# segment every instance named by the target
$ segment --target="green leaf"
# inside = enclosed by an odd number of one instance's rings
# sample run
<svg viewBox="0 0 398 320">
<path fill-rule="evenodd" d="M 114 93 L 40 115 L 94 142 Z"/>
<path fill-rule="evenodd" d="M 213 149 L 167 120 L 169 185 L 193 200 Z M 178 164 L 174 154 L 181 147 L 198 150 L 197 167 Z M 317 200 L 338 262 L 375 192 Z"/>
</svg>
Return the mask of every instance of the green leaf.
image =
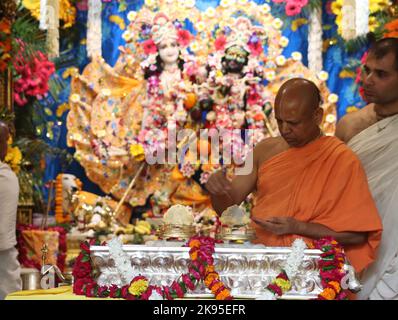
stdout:
<svg viewBox="0 0 398 320">
<path fill-rule="evenodd" d="M 81 261 L 84 263 L 87 262 L 91 261 L 90 260 L 90 256 L 88 255 L 84 255 Z"/>
</svg>

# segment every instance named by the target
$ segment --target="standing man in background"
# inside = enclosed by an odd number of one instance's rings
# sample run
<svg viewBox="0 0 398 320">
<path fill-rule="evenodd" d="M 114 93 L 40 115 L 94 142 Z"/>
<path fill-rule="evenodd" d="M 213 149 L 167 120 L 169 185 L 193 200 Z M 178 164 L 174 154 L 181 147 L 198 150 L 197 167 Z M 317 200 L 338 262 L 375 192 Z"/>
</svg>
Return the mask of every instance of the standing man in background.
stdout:
<svg viewBox="0 0 398 320">
<path fill-rule="evenodd" d="M 8 127 L 6 124 L 0 121 L 0 300 L 3 300 L 9 293 L 21 290 L 22 286 L 20 275 L 20 265 L 17 258 L 19 253 L 15 247 L 16 243 L 16 226 L 17 210 L 19 194 L 19 187 L 18 178 L 8 165 L 3 162 L 7 153 L 9 135 L 10 135 Z"/>
<path fill-rule="evenodd" d="M 361 280 L 364 286 L 363 290 L 358 294 L 358 299 L 385 300 L 398 299 L 398 151 L 398 38 L 385 38 L 374 43 L 370 48 L 362 73 L 363 79 L 364 98 L 368 105 L 356 112 L 348 114 L 339 121 L 336 130 L 336 136 L 345 142 L 357 155 L 361 161 L 366 173 L 370 189 L 381 217 L 383 225 L 383 234 L 377 259 L 366 271 Z"/>
</svg>

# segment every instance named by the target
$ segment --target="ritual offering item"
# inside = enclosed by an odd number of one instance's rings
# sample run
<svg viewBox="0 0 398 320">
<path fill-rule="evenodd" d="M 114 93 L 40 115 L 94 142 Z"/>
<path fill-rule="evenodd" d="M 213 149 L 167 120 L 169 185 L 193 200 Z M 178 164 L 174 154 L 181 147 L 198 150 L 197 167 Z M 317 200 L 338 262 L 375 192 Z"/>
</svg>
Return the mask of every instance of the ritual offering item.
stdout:
<svg viewBox="0 0 398 320">
<path fill-rule="evenodd" d="M 256 237 L 254 229 L 249 226 L 250 219 L 247 213 L 240 207 L 236 205 L 233 205 L 225 210 L 222 214 L 220 219 L 221 223 L 221 230 L 219 236 L 219 238 L 225 241 L 248 241 L 252 240 Z"/>
<path fill-rule="evenodd" d="M 194 216 L 191 208 L 186 206 L 180 205 L 174 205 L 168 209 L 163 218 L 163 224 L 160 228 L 158 232 L 160 237 L 167 240 L 170 239 L 177 240 L 181 240 L 188 239 L 195 234 L 194 221 Z"/>
</svg>

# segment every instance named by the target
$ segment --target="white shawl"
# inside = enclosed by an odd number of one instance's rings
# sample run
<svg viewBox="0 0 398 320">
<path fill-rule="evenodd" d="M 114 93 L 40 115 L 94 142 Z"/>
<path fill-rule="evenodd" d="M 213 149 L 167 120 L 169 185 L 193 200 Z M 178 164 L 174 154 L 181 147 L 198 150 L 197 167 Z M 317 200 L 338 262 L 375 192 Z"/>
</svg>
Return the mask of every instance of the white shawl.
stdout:
<svg viewBox="0 0 398 320">
<path fill-rule="evenodd" d="M 367 175 L 370 189 L 377 206 L 383 225 L 383 234 L 376 261 L 366 270 L 362 279 L 364 287 L 357 297 L 360 299 L 398 299 L 398 259 L 397 255 L 398 251 L 398 114 L 380 121 L 356 135 L 348 142 L 348 146 L 357 154 L 363 165 Z"/>
</svg>

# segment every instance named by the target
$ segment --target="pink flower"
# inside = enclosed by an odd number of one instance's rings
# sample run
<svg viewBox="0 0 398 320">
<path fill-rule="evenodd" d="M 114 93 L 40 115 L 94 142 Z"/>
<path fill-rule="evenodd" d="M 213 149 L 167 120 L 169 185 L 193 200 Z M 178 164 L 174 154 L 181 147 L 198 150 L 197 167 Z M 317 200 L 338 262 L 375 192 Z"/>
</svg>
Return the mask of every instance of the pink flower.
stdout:
<svg viewBox="0 0 398 320">
<path fill-rule="evenodd" d="M 263 49 L 262 45 L 260 41 L 259 41 L 255 43 L 249 43 L 249 45 L 248 46 L 250 50 L 252 55 L 256 56 L 260 55 L 263 51 Z"/>
<path fill-rule="evenodd" d="M 177 41 L 180 46 L 185 47 L 189 45 L 192 39 L 192 36 L 189 31 L 181 29 L 179 29 L 177 33 L 178 37 L 178 39 Z"/>
<path fill-rule="evenodd" d="M 298 15 L 301 11 L 302 7 L 301 5 L 294 2 L 291 2 L 286 5 L 285 9 L 287 16 L 293 16 Z"/>
<path fill-rule="evenodd" d="M 157 52 L 157 48 L 155 42 L 151 39 L 148 40 L 142 43 L 143 49 L 145 54 L 147 55 L 152 54 L 156 54 Z"/>
<path fill-rule="evenodd" d="M 217 51 L 223 51 L 225 47 L 227 40 L 225 36 L 223 35 L 222 35 L 218 37 L 215 42 L 215 47 Z"/>
<path fill-rule="evenodd" d="M 287 0 L 287 4 L 292 3 L 299 5 L 302 8 L 308 4 L 308 0 Z"/>
</svg>

